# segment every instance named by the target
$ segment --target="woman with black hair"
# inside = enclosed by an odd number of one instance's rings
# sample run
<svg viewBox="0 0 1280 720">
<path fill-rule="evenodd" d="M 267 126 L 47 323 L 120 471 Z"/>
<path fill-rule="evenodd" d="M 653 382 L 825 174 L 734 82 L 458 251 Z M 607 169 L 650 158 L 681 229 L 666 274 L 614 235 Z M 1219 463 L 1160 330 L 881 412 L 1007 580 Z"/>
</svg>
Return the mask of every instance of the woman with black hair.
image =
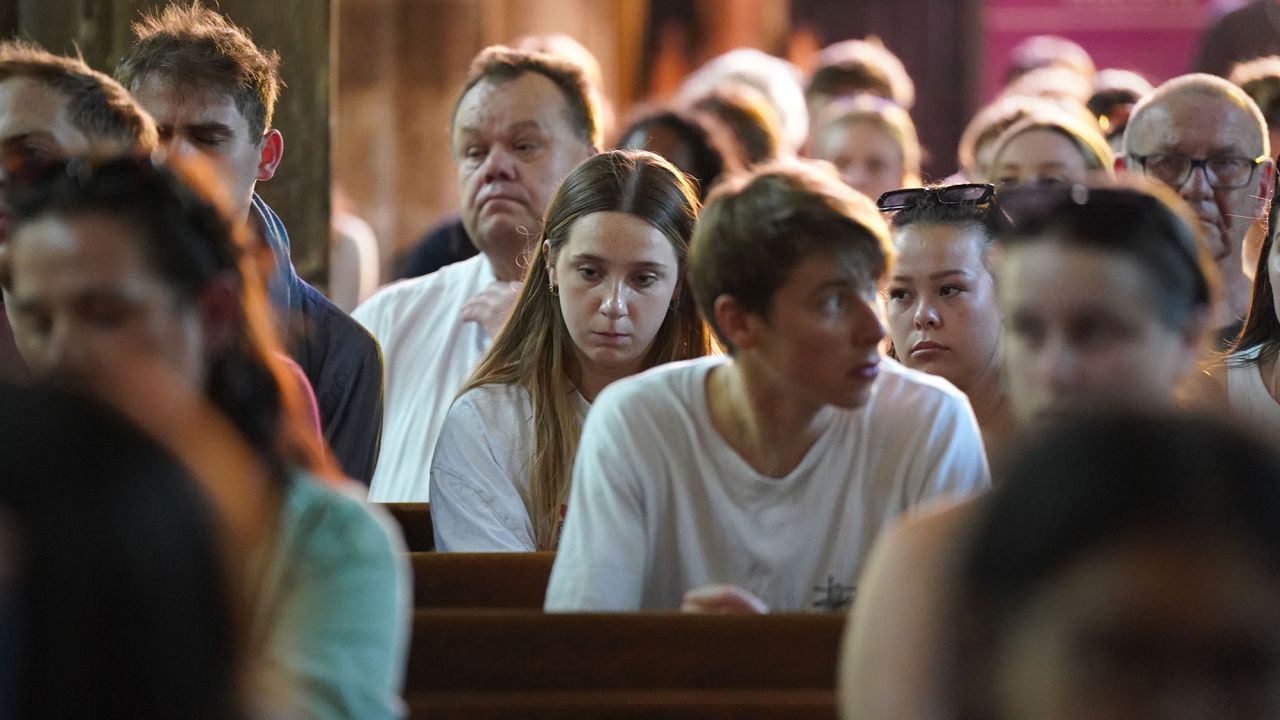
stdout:
<svg viewBox="0 0 1280 720">
<path fill-rule="evenodd" d="M 97 162 L 81 160 L 22 170 L 12 177 L 12 231 L 6 267 L 15 340 L 33 373 L 88 390 L 117 403 L 134 418 L 164 435 L 207 402 L 230 424 L 248 452 L 237 461 L 226 459 L 205 487 L 218 505 L 244 583 L 252 699 L 263 714 L 333 718 L 396 717 L 407 630 L 407 594 L 400 542 L 391 527 L 342 486 L 306 415 L 267 314 L 262 278 L 248 254 L 245 230 L 228 223 L 203 175 L 153 165 L 148 158 L 118 158 Z M 137 392 L 120 392 L 139 367 L 151 368 L 166 381 Z"/>
</svg>

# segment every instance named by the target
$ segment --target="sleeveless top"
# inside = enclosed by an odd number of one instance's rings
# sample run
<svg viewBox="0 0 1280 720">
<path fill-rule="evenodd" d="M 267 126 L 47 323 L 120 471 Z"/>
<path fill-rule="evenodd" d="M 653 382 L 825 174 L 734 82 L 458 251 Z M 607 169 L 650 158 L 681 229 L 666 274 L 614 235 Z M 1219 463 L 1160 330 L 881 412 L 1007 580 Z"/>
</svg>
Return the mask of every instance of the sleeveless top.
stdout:
<svg viewBox="0 0 1280 720">
<path fill-rule="evenodd" d="M 1227 364 L 1227 389 L 1229 405 L 1233 414 L 1240 419 L 1280 442 L 1280 402 L 1271 396 L 1263 381 L 1258 365 L 1254 363 L 1242 364 Z M 1256 347 L 1236 354 L 1231 360 L 1251 360 L 1257 357 L 1260 348 Z"/>
</svg>

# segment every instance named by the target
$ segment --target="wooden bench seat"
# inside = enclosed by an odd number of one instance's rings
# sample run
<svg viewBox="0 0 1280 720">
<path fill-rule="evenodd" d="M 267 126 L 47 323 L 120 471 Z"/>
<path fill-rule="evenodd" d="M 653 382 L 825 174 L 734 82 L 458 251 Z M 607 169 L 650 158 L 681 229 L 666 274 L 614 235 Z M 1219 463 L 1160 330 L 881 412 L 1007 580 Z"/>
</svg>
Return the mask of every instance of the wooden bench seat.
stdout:
<svg viewBox="0 0 1280 720">
<path fill-rule="evenodd" d="M 382 505 L 390 514 L 400 527 L 409 552 L 426 552 L 435 550 L 432 520 L 430 514 L 429 503 L 383 503 Z"/>
<path fill-rule="evenodd" d="M 420 552 L 411 554 L 415 608 L 510 608 L 541 609 L 555 554 L 554 552 L 510 553 L 454 553 Z"/>
<path fill-rule="evenodd" d="M 420 610 L 416 610 L 405 692 L 415 718 L 456 717 L 483 718 L 835 718 L 835 667 L 845 617 L 829 615 L 716 616 L 672 613 L 552 614 L 514 610 Z"/>
</svg>

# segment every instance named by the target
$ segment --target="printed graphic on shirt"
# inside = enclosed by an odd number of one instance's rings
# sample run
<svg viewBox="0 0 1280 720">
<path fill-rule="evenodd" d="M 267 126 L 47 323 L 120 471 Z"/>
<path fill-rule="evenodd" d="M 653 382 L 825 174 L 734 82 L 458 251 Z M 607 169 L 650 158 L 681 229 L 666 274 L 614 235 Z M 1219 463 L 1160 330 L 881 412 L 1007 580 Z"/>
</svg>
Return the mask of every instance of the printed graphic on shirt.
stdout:
<svg viewBox="0 0 1280 720">
<path fill-rule="evenodd" d="M 856 590 L 856 585 L 846 585 L 836 582 L 834 575 L 828 575 L 827 581 L 824 586 L 813 587 L 817 597 L 812 606 L 817 609 L 828 612 L 842 612 L 851 606 Z"/>
</svg>

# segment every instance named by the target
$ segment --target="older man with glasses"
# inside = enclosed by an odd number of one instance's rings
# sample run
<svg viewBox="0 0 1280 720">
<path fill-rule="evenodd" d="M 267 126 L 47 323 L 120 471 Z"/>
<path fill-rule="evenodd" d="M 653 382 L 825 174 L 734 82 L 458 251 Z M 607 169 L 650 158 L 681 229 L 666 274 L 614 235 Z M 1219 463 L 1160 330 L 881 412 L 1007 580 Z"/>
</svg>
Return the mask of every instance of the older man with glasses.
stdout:
<svg viewBox="0 0 1280 720">
<path fill-rule="evenodd" d="M 1193 74 L 1171 79 L 1134 107 L 1124 138 L 1123 153 L 1116 161 L 1118 171 L 1142 173 L 1175 189 L 1197 214 L 1205 230 L 1205 241 L 1221 275 L 1222 301 L 1212 322 L 1224 342 L 1235 336 L 1247 308 L 1251 289 L 1242 258 L 1245 238 L 1251 226 L 1263 222 L 1273 189 L 1274 170 L 1266 123 L 1256 104 L 1240 88 L 1213 75 Z"/>
</svg>

